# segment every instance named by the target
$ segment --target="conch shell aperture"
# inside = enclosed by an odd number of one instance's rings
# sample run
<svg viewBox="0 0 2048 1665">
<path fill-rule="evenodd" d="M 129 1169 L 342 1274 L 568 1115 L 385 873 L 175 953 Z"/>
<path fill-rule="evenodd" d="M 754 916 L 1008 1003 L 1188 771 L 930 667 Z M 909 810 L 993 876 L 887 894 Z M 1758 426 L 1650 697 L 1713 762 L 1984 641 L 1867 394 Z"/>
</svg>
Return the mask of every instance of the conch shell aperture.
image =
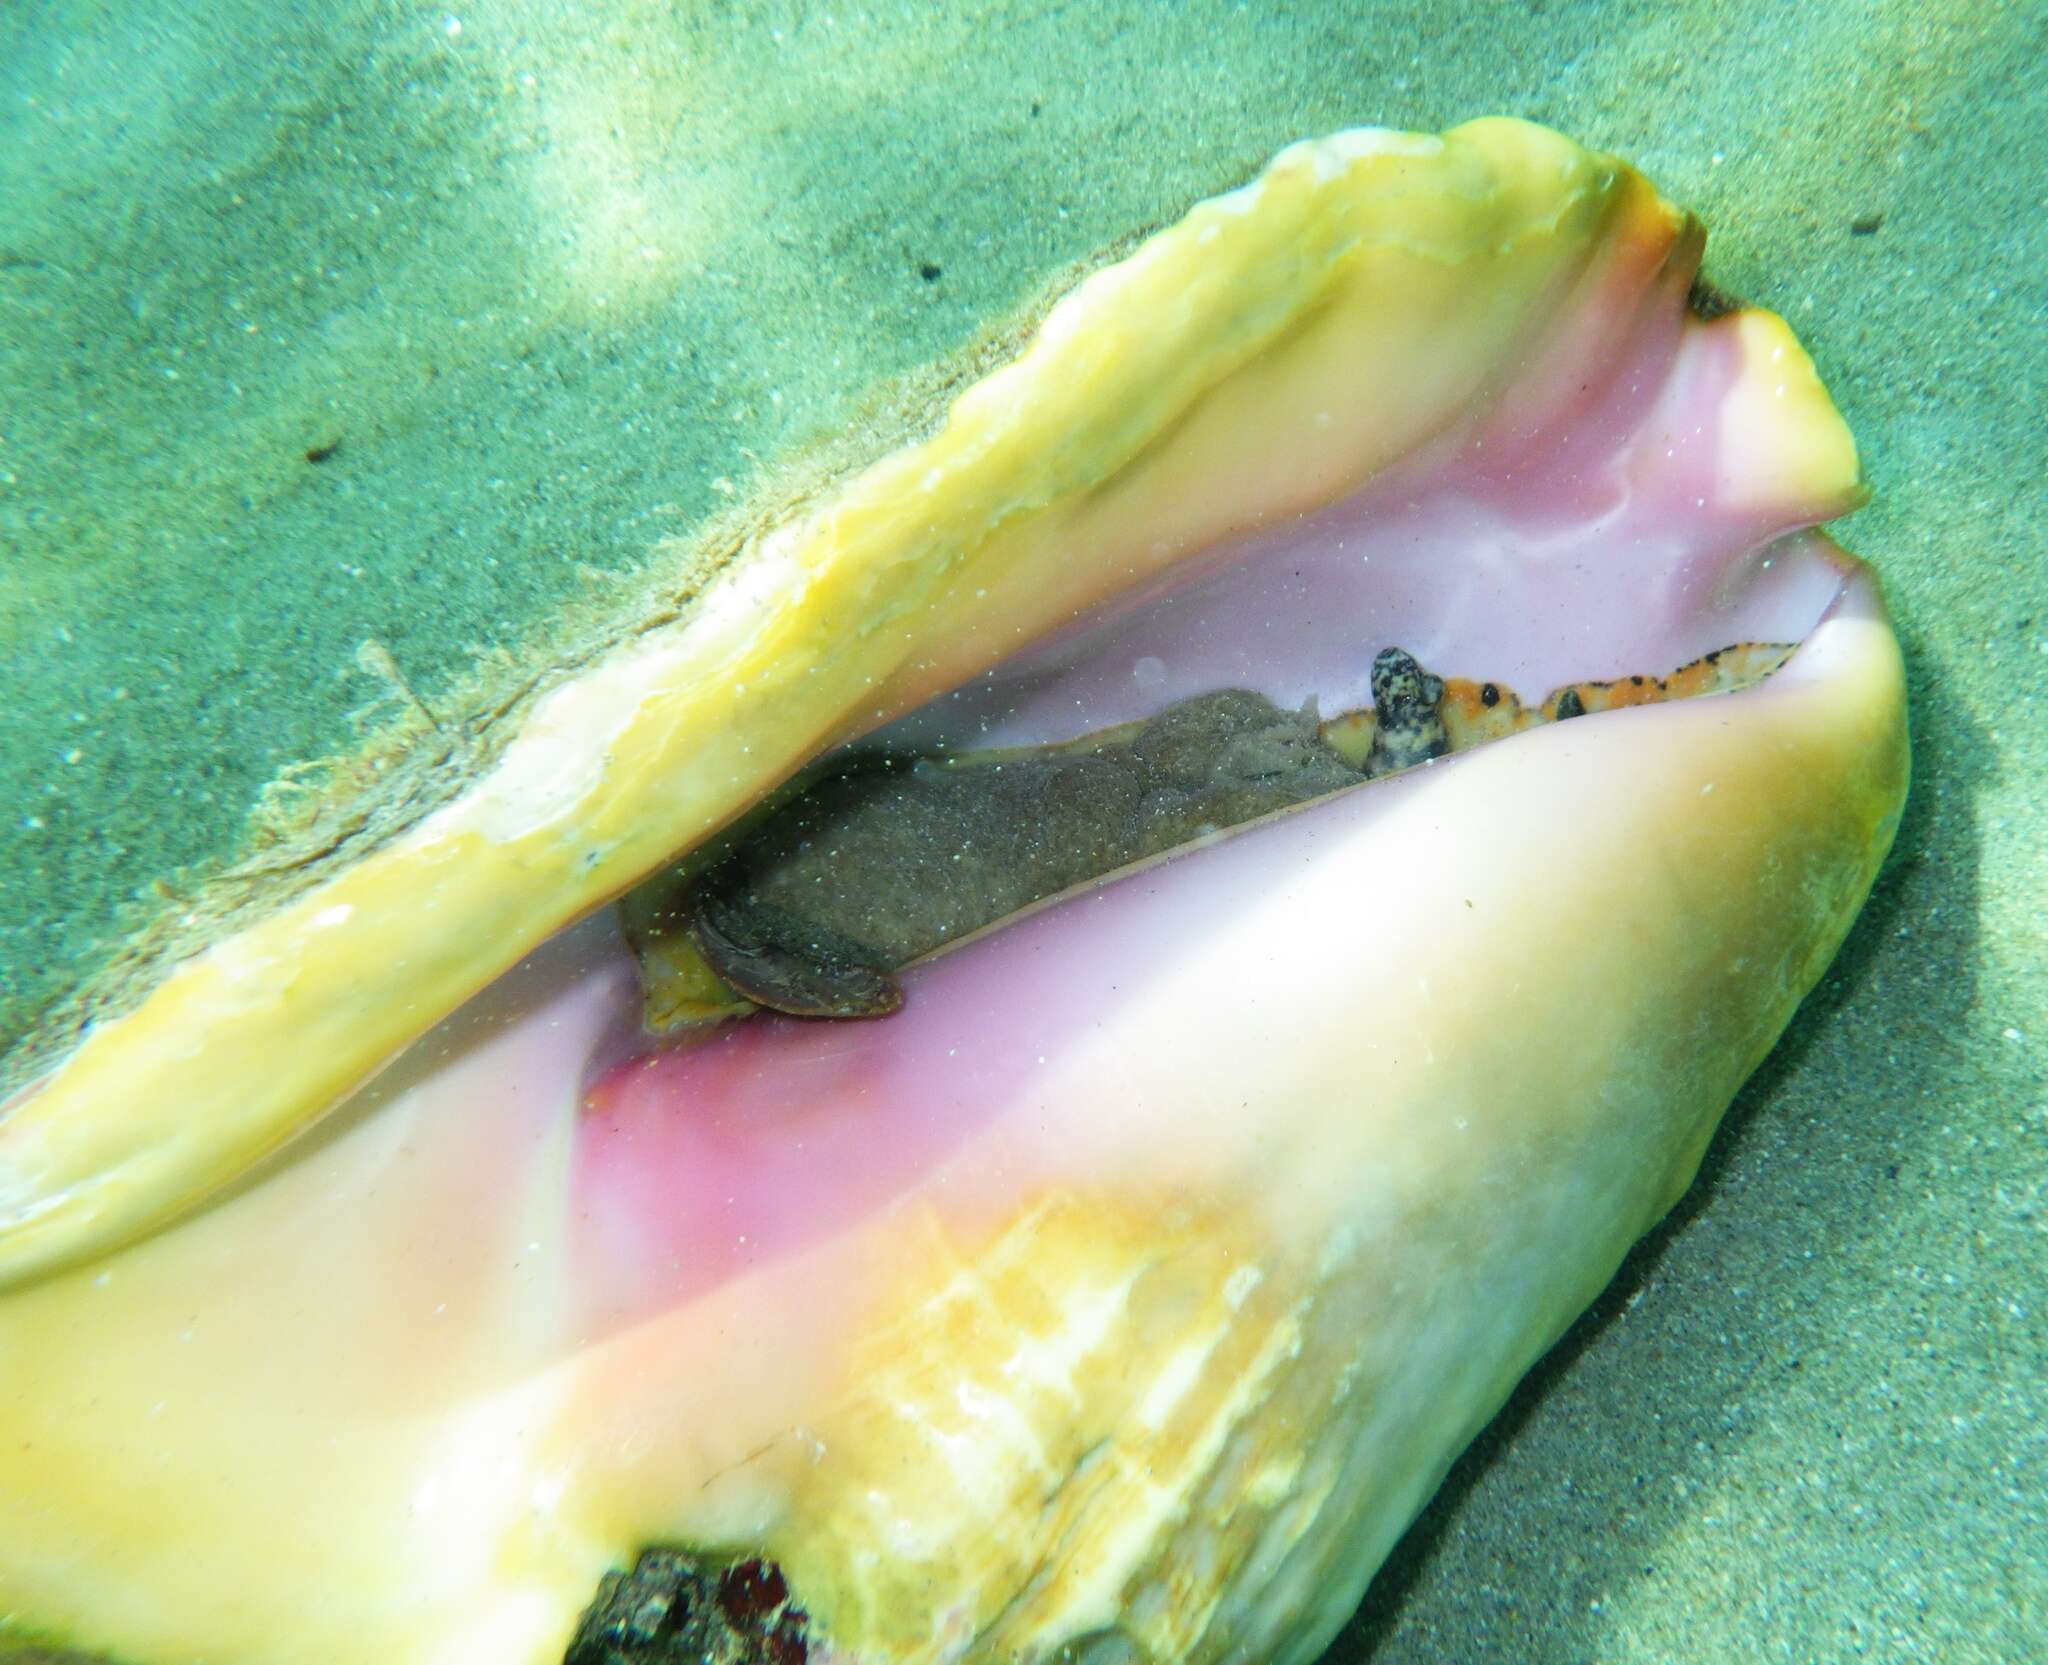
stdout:
<svg viewBox="0 0 2048 1665">
<path fill-rule="evenodd" d="M 1719 1116 L 1836 950 L 1889 844 L 1907 782 L 1901 667 L 1872 577 L 1809 527 L 1857 501 L 1855 450 L 1790 332 L 1766 312 L 1688 313 L 1699 232 L 1628 168 L 1526 124 L 1486 120 L 1437 138 L 1360 130 L 1302 146 L 1083 283 L 925 439 L 881 459 L 742 551 L 685 613 L 547 694 L 492 769 L 438 813 L 168 976 L 9 1109 L 0 1137 L 0 1606 L 40 1634 L 141 1660 L 549 1665 L 604 1579 L 653 1544 L 774 1570 L 784 1642 L 827 1660 L 1314 1658 L 1455 1454 L 1687 1184 Z M 1441 675 L 1522 691 L 1668 671 L 1738 642 L 1797 643 L 1781 668 L 1737 692 L 1594 712 L 1324 798 L 1097 885 L 907 971 L 900 1014 L 855 1025 L 758 1016 L 685 1047 L 646 1051 L 634 964 L 602 903 L 713 835 L 819 754 L 872 732 L 927 750 L 1058 742 L 1223 687 L 1332 713 L 1364 706 L 1374 647 L 1399 642 Z M 319 1134 L 248 1170 L 330 1109 Z"/>
</svg>

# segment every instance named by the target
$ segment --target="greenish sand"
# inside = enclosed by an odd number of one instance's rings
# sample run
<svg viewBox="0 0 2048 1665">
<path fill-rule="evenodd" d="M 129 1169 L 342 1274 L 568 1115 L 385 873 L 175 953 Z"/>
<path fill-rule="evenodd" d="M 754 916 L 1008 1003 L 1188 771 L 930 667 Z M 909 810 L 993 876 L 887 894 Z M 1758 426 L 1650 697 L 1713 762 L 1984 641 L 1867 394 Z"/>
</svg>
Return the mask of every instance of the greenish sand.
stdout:
<svg viewBox="0 0 2048 1665">
<path fill-rule="evenodd" d="M 1287 140 L 1362 121 L 1433 129 L 1487 111 L 1526 115 L 1629 157 L 1713 227 L 1709 275 L 1792 320 L 1859 436 L 1876 500 L 1841 533 L 1886 574 L 1912 660 L 1917 786 L 1893 865 L 1839 964 L 1731 1116 L 1700 1185 L 1478 1445 L 1386 1569 L 1335 1657 L 1344 1661 L 2023 1660 L 2048 1657 L 2048 951 L 2040 899 L 2047 893 L 2048 353 L 2048 11 L 2033 5 L 1142 5 L 817 6 L 504 4 L 54 3 L 0 12 L 0 1041 L 15 1036 L 108 952 L 135 891 L 231 849 L 258 788 L 288 762 L 348 745 L 352 712 L 384 693 L 357 648 L 380 642 L 429 706 L 481 645 L 515 646 L 735 493 L 762 462 L 848 423 L 865 388 L 953 349 L 1066 262 L 1243 178 Z"/>
</svg>

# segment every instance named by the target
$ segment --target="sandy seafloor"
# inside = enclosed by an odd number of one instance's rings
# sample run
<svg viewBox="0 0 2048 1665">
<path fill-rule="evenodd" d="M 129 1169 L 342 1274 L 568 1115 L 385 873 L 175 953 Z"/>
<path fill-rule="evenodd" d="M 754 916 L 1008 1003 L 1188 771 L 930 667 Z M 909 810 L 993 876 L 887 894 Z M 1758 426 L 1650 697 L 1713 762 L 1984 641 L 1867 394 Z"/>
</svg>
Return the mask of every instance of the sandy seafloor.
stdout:
<svg viewBox="0 0 2048 1665">
<path fill-rule="evenodd" d="M 230 844 L 258 787 L 285 763 L 347 743 L 347 714 L 376 693 L 354 651 L 381 641 L 429 702 L 476 644 L 515 642 L 585 586 L 579 568 L 624 569 L 744 486 L 759 461 L 841 419 L 868 385 L 953 348 L 1064 262 L 1244 178 L 1285 141 L 1360 122 L 1435 128 L 1484 112 L 1524 114 L 1630 158 L 1712 227 L 1708 274 L 1792 320 L 1859 437 L 1875 501 L 1838 531 L 1886 575 L 1911 661 L 1917 783 L 1894 861 L 1838 964 L 1730 1117 L 1696 1190 L 1518 1395 L 1397 1552 L 1333 1657 L 1344 1662 L 2048 1659 L 2048 939 L 2048 704 L 2048 164 L 2048 29 L 2041 4 L 1132 5 L 479 4 L 57 3 L 0 9 L 0 1029 L 9 1038 L 102 952 L 121 897 Z"/>
</svg>

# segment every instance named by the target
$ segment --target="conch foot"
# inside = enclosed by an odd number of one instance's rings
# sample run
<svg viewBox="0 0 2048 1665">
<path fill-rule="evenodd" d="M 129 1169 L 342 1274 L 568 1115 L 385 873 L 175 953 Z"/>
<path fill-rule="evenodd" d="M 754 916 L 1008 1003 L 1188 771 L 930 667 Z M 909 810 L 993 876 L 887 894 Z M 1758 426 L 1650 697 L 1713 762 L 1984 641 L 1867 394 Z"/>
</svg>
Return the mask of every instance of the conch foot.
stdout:
<svg viewBox="0 0 2048 1665">
<path fill-rule="evenodd" d="M 1150 720 L 1083 741 L 986 755 L 863 758 L 844 773 L 831 773 L 758 825 L 705 874 L 645 888 L 626 905 L 652 1013 L 675 1013 L 687 998 L 662 921 L 679 920 L 712 973 L 739 998 L 790 1014 L 829 1017 L 880 1016 L 897 1010 L 903 997 L 892 972 L 1056 895 L 1229 828 L 1359 783 L 1364 776 L 1322 739 L 1310 715 L 1284 712 L 1255 691 L 1227 690 L 1181 700 Z"/>
<path fill-rule="evenodd" d="M 646 1026 L 655 1035 L 760 1009 L 819 1018 L 874 1018 L 898 1011 L 904 995 L 895 973 L 1054 896 L 1255 819 L 1554 720 L 1749 686 L 1789 657 L 1788 645 L 1744 644 L 1716 651 L 1672 674 L 1559 687 L 1533 709 L 1497 682 L 1445 681 L 1393 646 L 1372 661 L 1373 706 L 1317 723 L 1309 705 L 1289 713 L 1248 689 L 1187 697 L 1150 719 L 1045 747 L 921 757 L 855 752 L 730 842 L 637 889 L 622 903 L 622 921 L 640 969 Z"/>
</svg>

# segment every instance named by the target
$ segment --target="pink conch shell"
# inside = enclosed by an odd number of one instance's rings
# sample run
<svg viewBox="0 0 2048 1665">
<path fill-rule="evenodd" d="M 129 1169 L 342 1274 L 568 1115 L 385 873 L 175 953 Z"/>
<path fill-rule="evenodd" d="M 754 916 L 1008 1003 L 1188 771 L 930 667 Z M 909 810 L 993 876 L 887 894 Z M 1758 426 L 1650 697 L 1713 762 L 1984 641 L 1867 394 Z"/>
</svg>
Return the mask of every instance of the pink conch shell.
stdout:
<svg viewBox="0 0 2048 1665">
<path fill-rule="evenodd" d="M 1855 453 L 1790 333 L 1768 313 L 1688 314 L 1698 232 L 1630 171 L 1532 127 L 1488 121 L 1436 138 L 1357 132 L 1297 148 L 1069 296 L 1015 363 L 967 392 L 934 436 L 887 458 L 744 555 L 682 621 L 548 696 L 492 775 L 399 844 L 176 977 L 0 1125 L 0 1173 L 17 1201 L 0 1262 L 21 1284 L 0 1300 L 0 1604 L 63 1640 L 150 1662 L 549 1665 L 605 1574 L 656 1543 L 781 1569 L 812 1661 L 1313 1659 L 1461 1447 L 1686 1186 L 1720 1115 L 1836 950 L 1889 844 L 1907 779 L 1899 657 L 1870 574 L 1808 526 L 1855 501 Z M 1004 745 L 1071 735 L 1219 685 L 1352 707 L 1380 644 L 1535 695 L 1568 679 L 1659 672 L 1741 640 L 1798 642 L 1783 669 L 1741 691 L 1558 722 L 1278 817 L 1108 882 L 908 971 L 905 1011 L 875 1024 L 755 1018 L 684 1049 L 644 1050 L 634 966 L 608 913 L 550 931 L 742 810 L 817 749 L 890 721 L 900 740 Z M 386 1051 L 523 955 L 313 1134 L 201 1213 L 107 1254 L 241 1171 Z"/>
</svg>

